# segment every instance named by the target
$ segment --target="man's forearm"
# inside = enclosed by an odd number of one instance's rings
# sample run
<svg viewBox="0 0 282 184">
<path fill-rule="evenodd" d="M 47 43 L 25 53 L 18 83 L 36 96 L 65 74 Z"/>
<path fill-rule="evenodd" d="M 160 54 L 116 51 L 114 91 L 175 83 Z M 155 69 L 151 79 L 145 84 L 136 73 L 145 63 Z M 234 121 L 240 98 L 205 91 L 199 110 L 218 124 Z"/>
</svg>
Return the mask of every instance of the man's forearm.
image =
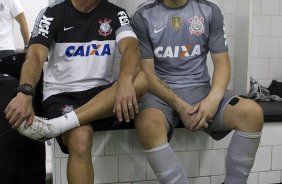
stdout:
<svg viewBox="0 0 282 184">
<path fill-rule="evenodd" d="M 173 90 L 163 81 L 156 76 L 155 77 L 151 76 L 149 76 L 150 81 L 149 90 L 153 95 L 157 96 L 165 102 L 175 110 L 175 111 L 180 112 L 182 107 L 187 105 L 187 103 L 175 94 Z"/>
<path fill-rule="evenodd" d="M 136 76 L 137 72 L 140 67 L 140 55 L 138 51 L 138 49 L 130 48 L 127 49 L 122 56 L 121 60 L 120 69 L 119 80 L 123 81 L 124 80 L 129 80 L 133 82 L 133 81 Z"/>
<path fill-rule="evenodd" d="M 220 101 L 223 97 L 226 89 L 229 83 L 230 79 L 231 71 L 229 59 L 227 53 L 221 53 L 223 54 L 219 54 L 212 56 L 212 57 L 214 61 L 214 70 L 212 80 L 212 87 L 210 93 L 214 98 Z"/>
<path fill-rule="evenodd" d="M 38 46 L 43 48 L 41 48 L 41 49 L 36 46 L 32 45 L 30 49 L 29 47 L 26 57 L 26 59 L 22 67 L 21 73 L 20 84 L 27 83 L 35 87 L 40 78 L 40 75 L 42 71 L 44 61 L 46 60 L 47 55 L 48 51 L 47 48 L 42 47 L 44 46 Z"/>
</svg>

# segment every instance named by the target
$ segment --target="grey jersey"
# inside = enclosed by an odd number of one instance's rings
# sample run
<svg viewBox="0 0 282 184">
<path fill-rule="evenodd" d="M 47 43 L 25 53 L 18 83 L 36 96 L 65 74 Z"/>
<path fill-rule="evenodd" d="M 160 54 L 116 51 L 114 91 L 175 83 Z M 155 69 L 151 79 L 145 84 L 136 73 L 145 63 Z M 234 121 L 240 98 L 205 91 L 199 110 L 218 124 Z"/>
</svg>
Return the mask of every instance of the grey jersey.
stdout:
<svg viewBox="0 0 282 184">
<path fill-rule="evenodd" d="M 163 5 L 161 0 L 152 0 L 141 5 L 132 16 L 132 25 L 134 30 L 138 37 L 141 50 L 141 59 L 154 59 L 155 69 L 158 76 L 172 88 L 179 88 L 191 86 L 205 85 L 209 85 L 210 79 L 206 63 L 208 52 L 215 53 L 220 53 L 228 51 L 222 13 L 217 5 L 211 2 L 204 0 L 189 0 L 187 4 L 180 8 L 176 9 L 167 8 Z"/>
</svg>

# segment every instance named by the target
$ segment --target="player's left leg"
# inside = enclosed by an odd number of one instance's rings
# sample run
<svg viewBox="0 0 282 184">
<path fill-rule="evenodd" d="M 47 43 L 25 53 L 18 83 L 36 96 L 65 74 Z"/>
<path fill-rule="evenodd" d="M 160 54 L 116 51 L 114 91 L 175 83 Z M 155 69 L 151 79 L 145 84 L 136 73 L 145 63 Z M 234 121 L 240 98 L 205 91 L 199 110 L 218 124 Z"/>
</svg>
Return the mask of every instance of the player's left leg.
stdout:
<svg viewBox="0 0 282 184">
<path fill-rule="evenodd" d="M 113 116 L 114 103 L 115 97 L 115 92 L 117 87 L 116 82 L 114 85 L 110 86 L 102 91 L 94 97 L 89 101 L 77 109 L 66 114 L 60 117 L 48 120 L 39 117 L 35 117 L 32 126 L 25 127 L 24 123 L 16 130 L 23 135 L 32 139 L 40 141 L 44 141 L 57 136 L 69 130 L 80 126 L 81 125 L 85 125 L 92 121 L 93 121 Z M 139 71 L 135 79 L 133 84 L 135 88 L 137 98 L 140 98 L 146 92 L 148 85 L 147 78 L 144 72 Z"/>
<path fill-rule="evenodd" d="M 226 175 L 224 183 L 227 184 L 246 184 L 249 174 L 254 163 L 255 156 L 259 145 L 264 119 L 262 110 L 258 104 L 252 100 L 238 97 L 234 97 L 229 103 L 226 107 L 224 113 L 224 124 L 226 128 L 235 130 L 235 131 L 229 145 L 226 158 Z"/>
</svg>

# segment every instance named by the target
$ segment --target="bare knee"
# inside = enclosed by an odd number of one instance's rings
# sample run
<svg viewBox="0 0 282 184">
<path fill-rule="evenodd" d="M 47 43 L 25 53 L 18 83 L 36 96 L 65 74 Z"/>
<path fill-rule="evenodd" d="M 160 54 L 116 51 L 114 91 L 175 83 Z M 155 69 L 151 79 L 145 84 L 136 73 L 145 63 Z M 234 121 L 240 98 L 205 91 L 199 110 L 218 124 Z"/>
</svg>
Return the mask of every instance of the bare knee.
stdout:
<svg viewBox="0 0 282 184">
<path fill-rule="evenodd" d="M 166 121 L 164 116 L 163 113 L 158 110 L 146 109 L 138 114 L 137 118 L 135 120 L 135 125 L 140 141 L 144 148 L 145 149 L 150 149 L 165 143 L 167 142 L 167 134 Z"/>
<path fill-rule="evenodd" d="M 72 130 L 66 134 L 65 139 L 66 145 L 68 146 L 69 152 L 70 155 L 80 157 L 82 158 L 86 156 L 91 156 L 91 152 L 93 135 L 93 130 L 87 128 L 82 127 Z"/>
<path fill-rule="evenodd" d="M 261 107 L 254 101 L 249 99 L 244 99 L 240 98 L 240 102 L 239 102 L 238 106 L 233 108 L 234 112 L 230 112 L 234 114 L 235 115 L 231 115 L 232 119 L 230 121 L 234 124 L 235 128 L 241 131 L 252 132 L 260 132 L 262 129 L 264 121 L 263 111 Z"/>
</svg>

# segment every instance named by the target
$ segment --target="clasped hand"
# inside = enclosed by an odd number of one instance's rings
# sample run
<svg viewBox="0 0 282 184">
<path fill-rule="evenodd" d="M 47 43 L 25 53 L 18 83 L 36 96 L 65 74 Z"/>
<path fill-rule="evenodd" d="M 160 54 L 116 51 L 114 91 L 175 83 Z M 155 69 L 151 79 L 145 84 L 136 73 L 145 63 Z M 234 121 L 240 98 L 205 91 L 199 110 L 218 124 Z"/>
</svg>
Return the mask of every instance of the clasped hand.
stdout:
<svg viewBox="0 0 282 184">
<path fill-rule="evenodd" d="M 201 130 L 205 128 L 208 128 L 210 122 L 212 122 L 212 118 L 213 118 L 218 108 L 218 105 L 219 103 L 212 99 L 208 97 L 207 97 L 194 106 L 188 106 L 179 113 L 181 121 L 182 121 L 186 128 L 190 130 L 191 131 L 196 131 Z"/>
</svg>

